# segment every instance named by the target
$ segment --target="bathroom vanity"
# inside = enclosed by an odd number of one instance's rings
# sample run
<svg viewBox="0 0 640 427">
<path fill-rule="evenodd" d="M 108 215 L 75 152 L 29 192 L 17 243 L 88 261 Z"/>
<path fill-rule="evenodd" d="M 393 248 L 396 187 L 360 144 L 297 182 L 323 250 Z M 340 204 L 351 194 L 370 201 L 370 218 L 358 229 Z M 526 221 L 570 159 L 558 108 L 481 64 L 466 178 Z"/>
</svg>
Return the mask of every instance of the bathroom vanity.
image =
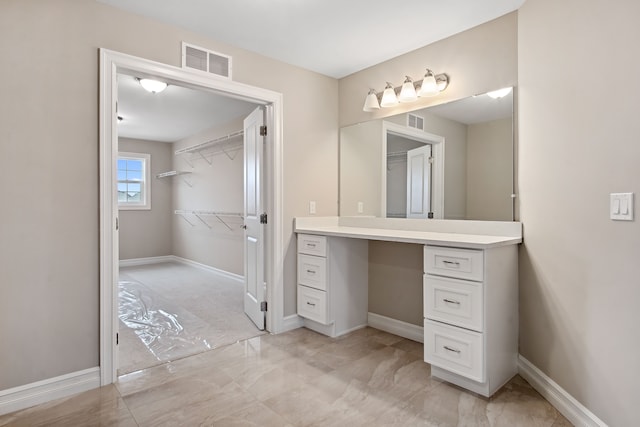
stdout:
<svg viewBox="0 0 640 427">
<path fill-rule="evenodd" d="M 368 303 L 368 240 L 377 240 L 423 245 L 424 361 L 432 365 L 432 375 L 485 396 L 490 396 L 517 373 L 518 339 L 518 283 L 517 244 L 522 241 L 522 228 L 519 222 L 435 220 L 415 220 L 363 217 L 313 217 L 295 219 L 298 246 L 298 288 L 297 307 L 306 327 L 332 337 L 342 335 L 367 325 Z"/>
</svg>

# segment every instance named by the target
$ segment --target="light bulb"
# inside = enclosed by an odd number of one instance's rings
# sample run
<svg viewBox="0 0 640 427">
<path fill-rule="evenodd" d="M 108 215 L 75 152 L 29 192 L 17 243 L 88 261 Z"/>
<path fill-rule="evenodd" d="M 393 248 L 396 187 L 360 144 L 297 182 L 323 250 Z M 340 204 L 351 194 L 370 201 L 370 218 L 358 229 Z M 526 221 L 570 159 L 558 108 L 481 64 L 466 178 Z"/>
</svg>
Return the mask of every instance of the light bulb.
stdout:
<svg viewBox="0 0 640 427">
<path fill-rule="evenodd" d="M 434 74 L 431 70 L 427 69 L 427 72 L 424 77 L 421 87 L 419 91 L 418 96 L 423 97 L 428 97 L 437 95 L 440 91 L 437 84 Z"/>
<path fill-rule="evenodd" d="M 417 94 L 413 83 L 410 77 L 406 75 L 406 78 L 402 86 L 400 94 L 398 98 L 399 102 L 411 102 L 417 100 Z"/>
<path fill-rule="evenodd" d="M 399 101 L 396 95 L 395 90 L 391 84 L 391 83 L 387 82 L 387 84 L 383 93 L 382 99 L 380 105 L 382 107 L 391 107 L 397 105 Z"/>
<path fill-rule="evenodd" d="M 380 106 L 378 100 L 377 95 L 374 89 L 370 89 L 370 90 L 365 100 L 364 106 L 363 107 L 363 111 L 367 112 L 371 112 L 380 109 Z"/>
</svg>

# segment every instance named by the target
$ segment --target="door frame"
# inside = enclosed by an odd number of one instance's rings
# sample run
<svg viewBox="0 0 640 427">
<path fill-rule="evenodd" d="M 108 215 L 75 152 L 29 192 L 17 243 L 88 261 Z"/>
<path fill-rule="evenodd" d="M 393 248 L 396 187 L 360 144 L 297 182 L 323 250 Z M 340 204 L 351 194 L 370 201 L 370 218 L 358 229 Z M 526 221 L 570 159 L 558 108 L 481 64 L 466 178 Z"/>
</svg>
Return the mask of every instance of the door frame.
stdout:
<svg viewBox="0 0 640 427">
<path fill-rule="evenodd" d="M 284 320 L 283 273 L 283 184 L 282 173 L 283 151 L 283 97 L 281 93 L 195 72 L 102 48 L 100 54 L 99 118 L 100 192 L 100 369 L 101 386 L 117 381 L 117 355 L 116 332 L 118 328 L 116 279 L 117 281 L 119 264 L 117 224 L 118 212 L 115 173 L 118 153 L 116 104 L 117 100 L 117 73 L 124 72 L 142 77 L 158 78 L 168 82 L 195 89 L 208 91 L 265 106 L 267 111 L 266 118 L 269 129 L 265 143 L 265 208 L 269 219 L 265 232 L 265 279 L 267 286 L 266 299 L 269 308 L 266 317 L 266 329 L 274 334 L 282 331 Z"/>
<path fill-rule="evenodd" d="M 434 214 L 434 219 L 444 219 L 444 152 L 445 138 L 441 136 L 430 133 L 417 129 L 382 120 L 382 135 L 381 186 L 381 216 L 386 218 L 387 210 L 387 135 L 391 134 L 400 136 L 427 144 L 432 145 L 432 156 L 435 160 L 432 164 L 432 181 L 431 208 Z"/>
</svg>

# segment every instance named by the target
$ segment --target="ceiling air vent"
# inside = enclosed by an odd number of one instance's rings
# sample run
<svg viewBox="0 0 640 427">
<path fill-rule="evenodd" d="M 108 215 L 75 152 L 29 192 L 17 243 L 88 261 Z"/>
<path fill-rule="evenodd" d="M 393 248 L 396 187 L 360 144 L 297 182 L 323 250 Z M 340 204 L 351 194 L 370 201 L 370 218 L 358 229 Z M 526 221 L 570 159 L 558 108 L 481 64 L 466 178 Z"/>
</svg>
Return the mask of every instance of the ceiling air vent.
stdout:
<svg viewBox="0 0 640 427">
<path fill-rule="evenodd" d="M 232 79 L 232 57 L 183 42 L 182 45 L 182 67 L 185 68 L 212 74 L 229 79 Z"/>
<path fill-rule="evenodd" d="M 408 113 L 407 116 L 407 126 L 413 128 L 424 130 L 424 118 L 416 115 L 414 114 Z"/>
</svg>

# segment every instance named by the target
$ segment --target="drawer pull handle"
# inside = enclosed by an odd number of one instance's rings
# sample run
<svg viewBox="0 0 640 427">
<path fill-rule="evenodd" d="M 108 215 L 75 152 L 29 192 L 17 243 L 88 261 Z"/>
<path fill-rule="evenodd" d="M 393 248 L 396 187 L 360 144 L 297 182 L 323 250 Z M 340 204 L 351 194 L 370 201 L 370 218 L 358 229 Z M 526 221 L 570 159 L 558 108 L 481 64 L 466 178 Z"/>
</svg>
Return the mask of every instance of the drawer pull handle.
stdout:
<svg viewBox="0 0 640 427">
<path fill-rule="evenodd" d="M 314 275 L 317 273 L 315 272 L 317 271 L 308 269 L 306 270 L 307 274 Z"/>
<path fill-rule="evenodd" d="M 458 268 L 460 267 L 460 263 L 456 261 L 443 260 L 443 262 L 445 265 L 450 267 L 453 266 L 456 268 Z"/>
<path fill-rule="evenodd" d="M 310 306 L 314 307 L 317 305 L 314 303 L 306 302 L 306 304 Z"/>
<path fill-rule="evenodd" d="M 461 350 L 452 348 L 453 347 L 445 346 L 443 348 L 448 351 L 458 353 L 456 354 L 460 354 L 461 352 Z"/>
<path fill-rule="evenodd" d="M 443 300 L 444 302 L 454 304 L 459 305 L 462 304 L 458 301 L 452 300 L 445 298 Z"/>
<path fill-rule="evenodd" d="M 316 246 L 316 244 L 314 243 L 307 243 L 307 245 L 306 243 L 307 247 L 311 248 L 315 248 Z"/>
</svg>

